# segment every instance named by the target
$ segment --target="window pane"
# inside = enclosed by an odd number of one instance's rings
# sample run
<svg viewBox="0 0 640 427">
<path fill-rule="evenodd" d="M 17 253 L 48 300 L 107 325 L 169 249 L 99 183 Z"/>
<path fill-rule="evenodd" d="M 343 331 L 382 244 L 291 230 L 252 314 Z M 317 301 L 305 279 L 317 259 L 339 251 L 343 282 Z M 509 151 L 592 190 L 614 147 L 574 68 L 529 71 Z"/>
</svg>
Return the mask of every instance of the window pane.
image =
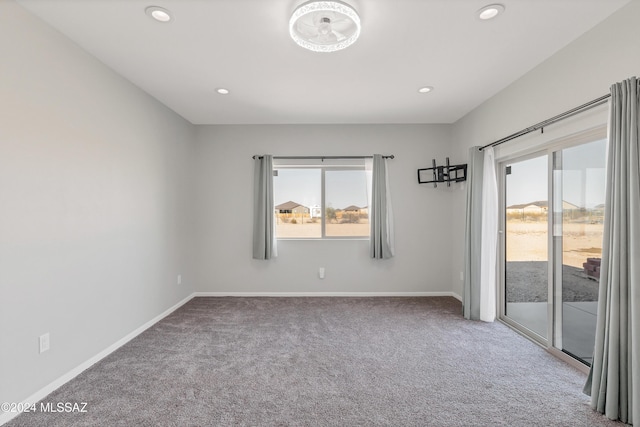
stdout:
<svg viewBox="0 0 640 427">
<path fill-rule="evenodd" d="M 326 237 L 369 237 L 369 229 L 366 174 L 363 169 L 351 170 L 336 170 L 326 169 L 325 174 L 325 193 Z"/>
<path fill-rule="evenodd" d="M 504 313 L 508 318 L 545 339 L 548 335 L 547 303 L 548 299 L 548 267 L 549 263 L 548 244 L 548 155 L 510 163 L 505 170 L 506 207 L 505 264 L 505 304 Z"/>
<path fill-rule="evenodd" d="M 321 208 L 321 169 L 315 168 L 282 168 L 276 170 L 277 174 L 274 178 L 273 184 L 274 192 L 274 203 L 276 215 L 276 237 L 281 238 L 321 238 Z"/>
<path fill-rule="evenodd" d="M 606 172 L 606 140 L 601 140 L 562 150 L 556 154 L 562 174 L 557 190 L 559 201 L 557 208 L 561 229 L 559 234 L 562 263 L 558 266 L 560 279 L 562 300 L 555 303 L 561 307 L 562 328 L 555 345 L 584 363 L 591 365 L 595 339 L 597 305 L 602 251 Z"/>
</svg>

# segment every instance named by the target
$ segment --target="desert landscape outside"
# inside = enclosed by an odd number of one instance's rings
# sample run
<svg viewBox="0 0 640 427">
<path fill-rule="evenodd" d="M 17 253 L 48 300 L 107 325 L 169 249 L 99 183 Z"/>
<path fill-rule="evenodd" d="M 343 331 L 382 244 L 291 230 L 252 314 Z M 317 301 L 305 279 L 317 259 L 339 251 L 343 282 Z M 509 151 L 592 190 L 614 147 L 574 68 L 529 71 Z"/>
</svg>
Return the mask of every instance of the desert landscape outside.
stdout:
<svg viewBox="0 0 640 427">
<path fill-rule="evenodd" d="M 352 238 L 356 237 L 369 238 L 369 222 L 367 213 L 349 213 L 341 211 L 329 210 L 329 214 L 325 218 L 332 218 L 326 220 L 325 229 L 325 237 L 347 237 Z M 276 216 L 276 234 L 278 238 L 322 238 L 321 222 L 321 218 L 313 217 L 307 213 L 293 214 L 282 214 L 278 213 Z"/>
<path fill-rule="evenodd" d="M 547 261 L 548 257 L 548 221 L 526 222 L 511 219 L 507 221 L 507 260 L 512 261 Z M 563 254 L 563 264 L 581 269 L 587 258 L 601 258 L 602 250 L 603 223 L 563 222 L 562 228 Z"/>
<path fill-rule="evenodd" d="M 548 300 L 547 274 L 548 270 L 548 221 L 526 221 L 511 219 L 506 222 L 506 271 L 507 277 L 506 302 L 542 302 Z M 602 254 L 603 223 L 599 222 L 576 222 L 562 222 L 562 259 L 563 277 L 562 290 L 563 302 L 598 301 L 598 280 L 588 275 L 584 265 L 591 259 L 600 259 Z"/>
</svg>

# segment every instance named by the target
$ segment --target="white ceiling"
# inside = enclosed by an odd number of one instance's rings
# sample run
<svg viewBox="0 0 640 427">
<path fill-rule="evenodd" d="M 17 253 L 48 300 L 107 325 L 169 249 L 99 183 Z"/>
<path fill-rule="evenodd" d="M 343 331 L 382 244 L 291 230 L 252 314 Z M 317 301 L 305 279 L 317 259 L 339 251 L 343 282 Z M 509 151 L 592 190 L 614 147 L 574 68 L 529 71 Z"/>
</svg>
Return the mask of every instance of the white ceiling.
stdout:
<svg viewBox="0 0 640 427">
<path fill-rule="evenodd" d="M 474 13 L 493 0 L 347 0 L 358 12 L 362 21 L 362 35 L 355 44 L 344 50 L 332 53 L 314 53 L 297 46 L 288 35 L 288 20 L 295 7 L 305 0 L 17 0 L 26 8 L 56 28 L 114 70 L 194 124 L 425 123 L 451 123 L 457 120 L 626 4 L 630 0 L 498 0 L 506 6 L 506 12 L 493 21 L 479 21 Z M 143 11 L 152 4 L 171 10 L 174 19 L 167 25 L 153 21 Z M 423 86 L 434 86 L 432 93 L 420 94 L 416 90 Z M 232 93 L 223 97 L 214 90 L 220 87 L 228 88 Z"/>
</svg>

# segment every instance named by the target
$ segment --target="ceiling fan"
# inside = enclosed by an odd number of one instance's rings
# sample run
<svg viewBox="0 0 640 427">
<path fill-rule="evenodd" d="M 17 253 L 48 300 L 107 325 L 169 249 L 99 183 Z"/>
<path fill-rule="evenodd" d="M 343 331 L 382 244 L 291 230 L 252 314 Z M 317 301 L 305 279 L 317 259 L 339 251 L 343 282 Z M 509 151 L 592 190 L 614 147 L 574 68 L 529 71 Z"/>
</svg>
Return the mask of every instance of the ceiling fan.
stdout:
<svg viewBox="0 0 640 427">
<path fill-rule="evenodd" d="M 290 20 L 290 34 L 296 43 L 310 50 L 321 52 L 328 52 L 343 49 L 353 43 L 358 38 L 360 31 L 360 19 L 355 10 L 345 3 L 337 1 L 310 1 L 299 6 L 294 12 Z"/>
<path fill-rule="evenodd" d="M 309 40 L 319 44 L 326 43 L 335 43 L 347 39 L 343 32 L 348 30 L 354 26 L 352 21 L 347 17 L 336 17 L 335 13 L 323 11 L 309 15 L 316 15 L 311 17 L 313 21 L 300 19 L 297 23 L 297 30 Z"/>
</svg>

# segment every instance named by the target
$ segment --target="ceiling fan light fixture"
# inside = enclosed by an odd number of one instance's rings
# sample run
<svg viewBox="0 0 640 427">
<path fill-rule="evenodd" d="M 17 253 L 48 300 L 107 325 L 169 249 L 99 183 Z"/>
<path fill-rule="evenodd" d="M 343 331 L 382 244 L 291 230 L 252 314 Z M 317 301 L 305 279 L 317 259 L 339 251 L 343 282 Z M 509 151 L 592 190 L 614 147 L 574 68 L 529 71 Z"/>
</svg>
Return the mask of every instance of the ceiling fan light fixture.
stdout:
<svg viewBox="0 0 640 427">
<path fill-rule="evenodd" d="M 150 17 L 159 22 L 165 23 L 171 21 L 172 18 L 170 12 L 166 9 L 156 6 L 150 6 L 145 9 L 145 13 Z"/>
<path fill-rule="evenodd" d="M 361 29 L 361 24 L 359 16 L 355 10 L 347 4 L 340 1 L 319 1 L 313 0 L 302 4 L 295 9 L 289 21 L 289 31 L 292 38 L 300 47 L 316 52 L 332 52 L 344 49 L 352 44 L 358 39 Z"/>
<path fill-rule="evenodd" d="M 491 4 L 484 7 L 477 11 L 477 15 L 480 20 L 491 20 L 499 15 L 504 12 L 505 6 L 501 4 Z"/>
</svg>

